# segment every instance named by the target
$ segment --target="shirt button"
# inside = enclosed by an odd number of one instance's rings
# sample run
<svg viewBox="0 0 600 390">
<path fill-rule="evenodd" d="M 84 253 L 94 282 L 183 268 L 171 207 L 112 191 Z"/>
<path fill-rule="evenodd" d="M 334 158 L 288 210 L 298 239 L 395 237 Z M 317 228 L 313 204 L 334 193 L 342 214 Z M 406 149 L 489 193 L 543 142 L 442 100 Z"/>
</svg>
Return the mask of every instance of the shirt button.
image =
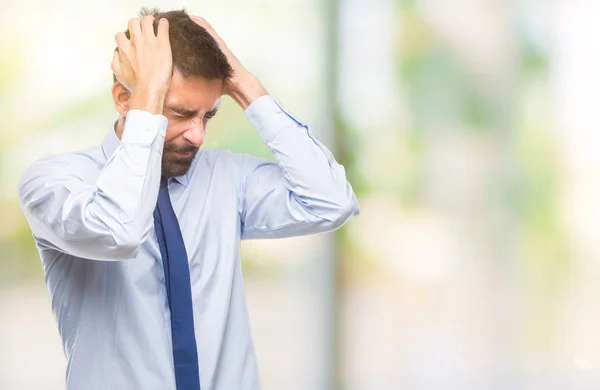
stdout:
<svg viewBox="0 0 600 390">
<path fill-rule="evenodd" d="M 280 108 L 276 108 L 275 112 L 277 113 L 275 114 L 281 114 L 282 110 Z"/>
<path fill-rule="evenodd" d="M 151 128 L 146 128 L 147 133 L 148 132 L 152 132 L 154 130 Z"/>
</svg>

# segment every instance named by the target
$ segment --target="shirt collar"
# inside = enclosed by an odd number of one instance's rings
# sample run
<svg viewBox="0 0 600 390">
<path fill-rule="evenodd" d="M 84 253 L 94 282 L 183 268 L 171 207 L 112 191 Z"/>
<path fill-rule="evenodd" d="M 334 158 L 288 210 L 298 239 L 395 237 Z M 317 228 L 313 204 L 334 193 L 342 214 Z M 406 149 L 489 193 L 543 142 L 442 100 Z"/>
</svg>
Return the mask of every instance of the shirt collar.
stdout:
<svg viewBox="0 0 600 390">
<path fill-rule="evenodd" d="M 107 162 L 117 149 L 121 142 L 115 133 L 116 121 L 111 129 L 105 137 L 102 143 L 102 149 L 107 160 Z M 189 181 L 189 175 L 192 169 L 190 168 L 184 175 L 171 177 L 180 184 L 186 187 Z M 201 151 L 200 149 L 195 157 L 197 158 Z"/>
<path fill-rule="evenodd" d="M 188 176 L 191 170 L 191 166 L 190 168 L 184 175 L 172 177 L 172 178 L 184 187 L 187 187 L 188 181 Z"/>
</svg>

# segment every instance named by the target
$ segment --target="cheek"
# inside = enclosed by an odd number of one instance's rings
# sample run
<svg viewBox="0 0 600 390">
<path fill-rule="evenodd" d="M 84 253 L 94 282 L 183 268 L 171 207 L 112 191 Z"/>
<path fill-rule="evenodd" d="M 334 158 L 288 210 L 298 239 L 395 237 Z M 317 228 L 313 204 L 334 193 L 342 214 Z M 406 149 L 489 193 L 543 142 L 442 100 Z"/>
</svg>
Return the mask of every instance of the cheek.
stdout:
<svg viewBox="0 0 600 390">
<path fill-rule="evenodd" d="M 169 121 L 169 123 L 165 137 L 165 142 L 169 142 L 178 138 L 185 132 L 188 127 L 187 122 L 183 122 Z"/>
</svg>

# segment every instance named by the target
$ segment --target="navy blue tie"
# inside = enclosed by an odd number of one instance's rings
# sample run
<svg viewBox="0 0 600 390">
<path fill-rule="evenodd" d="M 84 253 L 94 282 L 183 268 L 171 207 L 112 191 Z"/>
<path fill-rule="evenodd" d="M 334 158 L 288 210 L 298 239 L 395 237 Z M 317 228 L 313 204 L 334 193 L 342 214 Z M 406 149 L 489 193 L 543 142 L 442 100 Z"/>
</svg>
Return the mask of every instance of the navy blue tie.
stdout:
<svg viewBox="0 0 600 390">
<path fill-rule="evenodd" d="M 177 218 L 171 203 L 166 180 L 162 178 L 156 208 L 154 212 L 154 222 L 163 263 L 168 302 L 171 314 L 171 327 L 175 377 L 177 390 L 200 390 L 197 348 L 195 336 L 189 267 L 185 246 Z"/>
</svg>

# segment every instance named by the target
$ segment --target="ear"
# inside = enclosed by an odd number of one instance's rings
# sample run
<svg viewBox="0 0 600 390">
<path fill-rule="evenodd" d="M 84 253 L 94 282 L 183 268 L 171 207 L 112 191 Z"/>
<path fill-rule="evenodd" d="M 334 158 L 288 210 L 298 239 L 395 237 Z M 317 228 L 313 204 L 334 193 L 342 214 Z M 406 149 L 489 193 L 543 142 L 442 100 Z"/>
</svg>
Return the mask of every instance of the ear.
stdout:
<svg viewBox="0 0 600 390">
<path fill-rule="evenodd" d="M 121 83 L 117 81 L 113 84 L 112 89 L 113 102 L 117 111 L 121 117 L 126 117 L 129 110 L 129 105 L 131 94 Z"/>
</svg>

